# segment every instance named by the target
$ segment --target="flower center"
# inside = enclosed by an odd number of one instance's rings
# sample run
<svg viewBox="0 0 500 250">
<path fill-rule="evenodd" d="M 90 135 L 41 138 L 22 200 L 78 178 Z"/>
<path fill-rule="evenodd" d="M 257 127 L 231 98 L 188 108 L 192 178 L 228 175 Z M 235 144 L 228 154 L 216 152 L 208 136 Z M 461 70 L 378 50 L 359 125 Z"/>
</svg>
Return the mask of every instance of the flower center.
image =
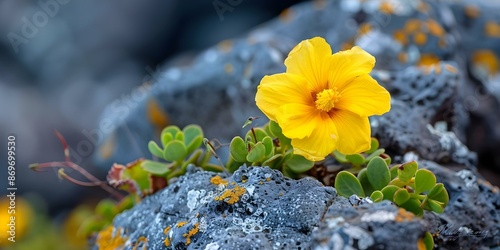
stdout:
<svg viewBox="0 0 500 250">
<path fill-rule="evenodd" d="M 341 97 L 339 92 L 335 87 L 332 89 L 326 89 L 320 92 L 316 95 L 316 99 L 315 104 L 317 109 L 327 112 L 329 112 L 334 106 L 335 102 L 337 102 L 340 98 Z"/>
</svg>

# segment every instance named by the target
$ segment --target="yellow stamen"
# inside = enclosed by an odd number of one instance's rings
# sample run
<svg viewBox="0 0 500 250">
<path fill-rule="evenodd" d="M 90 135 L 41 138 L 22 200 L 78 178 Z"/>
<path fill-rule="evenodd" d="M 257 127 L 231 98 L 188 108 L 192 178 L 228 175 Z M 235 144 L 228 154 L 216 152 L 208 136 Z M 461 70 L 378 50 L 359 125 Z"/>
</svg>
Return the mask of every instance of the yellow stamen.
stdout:
<svg viewBox="0 0 500 250">
<path fill-rule="evenodd" d="M 322 91 L 316 95 L 316 100 L 315 102 L 317 109 L 328 112 L 329 111 L 334 107 L 335 102 L 336 102 L 341 98 L 340 94 L 335 87 L 332 89 L 326 89 Z"/>
</svg>

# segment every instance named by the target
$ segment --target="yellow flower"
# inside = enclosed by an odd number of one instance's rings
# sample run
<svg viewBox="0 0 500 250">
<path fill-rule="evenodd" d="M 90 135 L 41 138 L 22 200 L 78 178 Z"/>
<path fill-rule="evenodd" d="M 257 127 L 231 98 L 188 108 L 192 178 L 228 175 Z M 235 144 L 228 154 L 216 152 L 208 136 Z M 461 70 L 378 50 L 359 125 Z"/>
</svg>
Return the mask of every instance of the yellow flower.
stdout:
<svg viewBox="0 0 500 250">
<path fill-rule="evenodd" d="M 312 161 L 322 160 L 329 154 L 336 150 L 344 154 L 352 154 L 365 151 L 370 148 L 371 132 L 368 116 L 375 115 L 380 115 L 390 110 L 390 94 L 369 75 L 375 63 L 375 58 L 357 46 L 349 50 L 333 54 L 329 45 L 323 38 L 317 37 L 300 42 L 290 53 L 285 61 L 286 72 L 264 77 L 258 87 L 256 98 L 256 103 L 260 110 L 270 119 L 278 123 L 282 129 L 285 136 L 290 138 L 295 153 L 303 156 Z"/>
</svg>

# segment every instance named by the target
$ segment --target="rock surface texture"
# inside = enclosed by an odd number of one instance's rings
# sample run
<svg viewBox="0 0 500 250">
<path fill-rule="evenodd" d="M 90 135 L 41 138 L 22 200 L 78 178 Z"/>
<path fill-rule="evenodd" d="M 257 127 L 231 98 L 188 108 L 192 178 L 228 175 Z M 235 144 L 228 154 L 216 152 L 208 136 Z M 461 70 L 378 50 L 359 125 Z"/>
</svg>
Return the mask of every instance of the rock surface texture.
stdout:
<svg viewBox="0 0 500 250">
<path fill-rule="evenodd" d="M 214 179 L 215 174 L 194 169 L 169 187 L 143 200 L 139 205 L 115 218 L 113 226 L 129 238 L 126 247 L 130 250 L 142 235 L 146 238 L 149 249 L 420 249 L 425 232 L 431 232 L 439 249 L 500 249 L 500 191 L 478 173 L 477 166 L 486 165 L 499 172 L 500 156 L 496 151 L 500 146 L 500 2 L 481 0 L 471 1 L 336 0 L 307 2 L 288 9 L 277 19 L 260 27 L 243 38 L 226 41 L 206 50 L 187 65 L 168 67 L 154 75 L 153 82 L 140 87 L 131 98 L 135 106 L 124 114 L 124 103 L 113 103 L 102 116 L 114 124 L 96 157 L 96 162 L 106 168 L 114 162 L 125 163 L 140 157 L 148 157 L 146 145 L 167 124 L 186 125 L 195 122 L 203 127 L 208 138 L 217 138 L 224 143 L 243 133 L 241 125 L 250 116 L 263 116 L 256 107 L 254 99 L 256 87 L 264 75 L 286 71 L 282 62 L 293 46 L 302 40 L 317 36 L 325 37 L 335 51 L 358 45 L 375 56 L 378 61 L 372 75 L 392 93 L 392 110 L 385 115 L 371 118 L 372 132 L 396 163 L 417 159 L 422 167 L 433 171 L 449 192 L 450 201 L 443 214 L 426 212 L 422 219 L 386 201 L 377 203 L 354 196 L 349 199 L 338 196 L 333 188 L 324 186 L 310 178 L 292 180 L 269 168 L 243 167 L 227 179 Z"/>
</svg>

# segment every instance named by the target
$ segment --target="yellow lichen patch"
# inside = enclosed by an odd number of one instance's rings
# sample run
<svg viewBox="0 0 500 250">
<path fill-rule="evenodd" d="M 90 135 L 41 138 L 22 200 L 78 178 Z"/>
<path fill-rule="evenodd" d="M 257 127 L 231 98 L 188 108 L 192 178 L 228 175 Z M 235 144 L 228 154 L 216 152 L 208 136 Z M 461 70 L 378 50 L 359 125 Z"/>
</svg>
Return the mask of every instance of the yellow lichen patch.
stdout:
<svg viewBox="0 0 500 250">
<path fill-rule="evenodd" d="M 184 233 L 183 236 L 184 237 L 186 238 L 186 242 L 185 244 L 186 246 L 190 244 L 191 242 L 191 237 L 195 235 L 199 232 L 199 223 L 196 223 L 192 229 L 187 232 L 189 233 Z"/>
<path fill-rule="evenodd" d="M 398 60 L 403 63 L 406 63 L 408 58 L 407 54 L 403 52 L 399 52 L 401 53 L 398 53 Z"/>
<path fill-rule="evenodd" d="M 217 176 L 212 177 L 210 180 L 211 183 L 215 185 L 227 185 L 228 183 L 228 181 L 224 179 L 220 176 L 216 175 Z"/>
<path fill-rule="evenodd" d="M 484 29 L 484 31 L 487 36 L 492 37 L 500 37 L 500 25 L 493 21 L 489 21 L 485 24 Z"/>
<path fill-rule="evenodd" d="M 405 32 L 409 33 L 413 33 L 421 30 L 422 28 L 422 24 L 420 20 L 416 19 L 409 19 L 406 23 L 404 27 Z"/>
<path fill-rule="evenodd" d="M 266 180 L 267 182 L 271 181 L 271 178 L 267 177 L 269 178 L 266 178 Z"/>
<path fill-rule="evenodd" d="M 445 31 L 439 23 L 433 19 L 429 19 L 427 22 L 427 26 L 430 34 L 434 35 L 435 36 L 441 37 L 441 36 L 445 35 Z"/>
<path fill-rule="evenodd" d="M 226 189 L 221 195 L 214 198 L 214 200 L 219 201 L 224 201 L 227 203 L 232 205 L 233 204 L 239 201 L 240 197 L 244 194 L 246 193 L 246 189 L 243 187 L 237 186 L 237 184 L 234 188 L 230 189 Z"/>
<path fill-rule="evenodd" d="M 479 17 L 480 13 L 480 11 L 478 7 L 474 5 L 468 5 L 464 7 L 464 13 L 466 17 L 471 18 L 475 18 Z"/>
<path fill-rule="evenodd" d="M 157 130 L 160 131 L 169 124 L 169 119 L 167 113 L 166 113 L 155 99 L 149 99 L 147 103 L 147 107 L 146 110 L 148 121 L 153 125 L 154 125 Z"/>
<path fill-rule="evenodd" d="M 233 46 L 233 42 L 230 40 L 224 40 L 218 43 L 218 49 L 222 52 L 226 53 L 230 51 L 231 50 Z"/>
<path fill-rule="evenodd" d="M 420 1 L 419 5 L 417 7 L 418 10 L 423 13 L 428 13 L 429 9 L 429 8 L 428 4 L 422 1 Z"/>
<path fill-rule="evenodd" d="M 233 71 L 233 65 L 229 63 L 227 63 L 226 65 L 225 63 L 224 70 L 226 73 L 227 74 L 231 74 Z"/>
<path fill-rule="evenodd" d="M 422 54 L 419 61 L 417 65 L 420 66 L 432 66 L 438 64 L 440 60 L 436 55 L 432 54 Z"/>
<path fill-rule="evenodd" d="M 413 39 L 415 43 L 416 44 L 420 46 L 425 45 L 427 42 L 427 35 L 425 33 L 421 32 L 417 32 L 413 35 Z"/>
<path fill-rule="evenodd" d="M 284 10 L 280 13 L 279 18 L 279 20 L 285 23 L 291 21 L 291 20 L 293 16 L 293 11 L 289 8 L 288 8 Z"/>
<path fill-rule="evenodd" d="M 415 217 L 415 215 L 413 213 L 409 212 L 406 210 L 402 208 L 399 208 L 395 218 L 395 221 L 398 222 L 410 221 L 414 219 Z"/>
<path fill-rule="evenodd" d="M 441 49 L 442 48 L 446 47 L 447 44 L 445 39 L 444 38 L 440 38 L 438 41 L 438 45 Z"/>
<path fill-rule="evenodd" d="M 382 13 L 391 15 L 392 13 L 393 15 L 395 10 L 394 7 L 391 3 L 387 2 L 382 2 L 379 6 L 379 11 Z"/>
<path fill-rule="evenodd" d="M 143 245 L 142 250 L 146 250 L 147 248 L 147 238 L 144 236 L 140 236 L 135 243 L 133 248 L 131 249 L 134 250 L 138 250 L 138 248 L 140 245 L 140 243 L 144 243 L 141 245 Z"/>
<path fill-rule="evenodd" d="M 360 35 L 364 35 L 368 33 L 372 30 L 372 27 L 370 23 L 364 23 L 360 25 L 358 30 L 358 34 Z"/>
<path fill-rule="evenodd" d="M 97 237 L 96 244 L 97 245 L 99 250 L 112 250 L 119 249 L 123 248 L 125 243 L 128 239 L 128 237 L 123 237 L 121 234 L 121 228 L 116 229 L 112 226 L 108 226 L 108 227 L 101 231 L 99 233 Z"/>
<path fill-rule="evenodd" d="M 495 53 L 493 51 L 489 50 L 477 50 L 479 51 L 474 52 L 471 58 L 474 65 L 477 66 L 485 68 L 490 75 L 496 75 L 499 71 L 499 60 Z"/>
<path fill-rule="evenodd" d="M 454 74 L 458 73 L 457 67 L 456 69 L 454 66 L 453 66 L 449 64 L 445 64 L 445 66 L 444 66 L 446 70 L 452 73 L 456 73 Z"/>
<path fill-rule="evenodd" d="M 178 228 L 179 228 L 187 224 L 187 221 L 180 221 L 182 222 L 178 222 L 176 226 Z"/>
<path fill-rule="evenodd" d="M 168 238 L 168 234 L 171 229 L 171 228 L 169 225 L 168 227 L 164 229 L 163 233 L 166 235 L 167 235 L 164 241 L 164 245 L 168 247 L 171 245 L 171 241 L 169 237 Z"/>
<path fill-rule="evenodd" d="M 407 44 L 408 42 L 407 34 L 404 31 L 400 30 L 395 30 L 393 34 L 394 39 L 401 43 L 403 46 Z"/>
<path fill-rule="evenodd" d="M 314 0 L 313 3 L 313 7 L 318 10 L 323 9 L 327 6 L 327 1 L 325 0 Z"/>
</svg>

